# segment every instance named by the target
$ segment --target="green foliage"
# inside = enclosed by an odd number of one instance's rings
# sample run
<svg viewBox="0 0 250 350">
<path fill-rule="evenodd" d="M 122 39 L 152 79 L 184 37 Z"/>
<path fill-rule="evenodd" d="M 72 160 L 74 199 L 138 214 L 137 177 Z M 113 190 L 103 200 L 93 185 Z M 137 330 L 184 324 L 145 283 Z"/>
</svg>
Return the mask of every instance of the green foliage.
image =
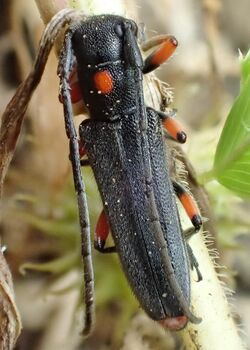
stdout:
<svg viewBox="0 0 250 350">
<path fill-rule="evenodd" d="M 236 99 L 229 114 L 222 132 L 216 151 L 214 163 L 214 168 L 211 175 L 217 179 L 221 184 L 243 197 L 250 197 L 250 50 L 245 57 L 240 56 L 241 70 L 241 83 L 240 94 Z"/>
</svg>

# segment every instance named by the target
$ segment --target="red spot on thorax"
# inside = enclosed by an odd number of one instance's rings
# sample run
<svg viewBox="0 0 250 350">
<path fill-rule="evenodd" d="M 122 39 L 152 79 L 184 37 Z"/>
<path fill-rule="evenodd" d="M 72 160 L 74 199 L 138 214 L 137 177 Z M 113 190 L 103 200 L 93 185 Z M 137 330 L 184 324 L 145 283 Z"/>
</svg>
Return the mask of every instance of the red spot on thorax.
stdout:
<svg viewBox="0 0 250 350">
<path fill-rule="evenodd" d="M 111 75 L 109 71 L 108 70 L 104 70 L 102 71 L 96 72 L 93 78 L 95 87 L 98 92 L 102 94 L 106 94 L 110 93 L 113 89 L 113 80 Z"/>
</svg>

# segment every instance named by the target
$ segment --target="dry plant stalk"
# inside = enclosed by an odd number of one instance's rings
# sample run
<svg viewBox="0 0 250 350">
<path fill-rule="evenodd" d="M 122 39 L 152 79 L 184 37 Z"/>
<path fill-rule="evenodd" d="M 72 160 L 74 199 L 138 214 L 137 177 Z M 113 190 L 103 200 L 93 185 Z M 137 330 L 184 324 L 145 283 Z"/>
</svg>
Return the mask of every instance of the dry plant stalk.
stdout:
<svg viewBox="0 0 250 350">
<path fill-rule="evenodd" d="M 35 89 L 39 83 L 42 75 L 50 52 L 55 40 L 61 29 L 62 25 L 66 25 L 72 17 L 73 10 L 66 13 L 62 14 L 63 20 L 62 24 L 62 18 L 57 18 L 54 24 L 52 23 L 53 28 L 49 32 L 45 31 L 44 35 L 41 42 L 41 46 L 42 50 L 39 51 L 39 54 L 36 58 L 33 69 L 25 80 L 18 88 L 16 93 L 6 108 L 5 112 L 2 116 L 0 132 L 0 193 L 2 193 L 4 179 L 14 152 L 16 144 L 21 128 L 22 124 L 29 101 Z M 16 116 L 16 110 L 21 112 Z"/>
<path fill-rule="evenodd" d="M 2 252 L 0 250 L 0 349 L 5 350 L 9 350 L 13 349 L 16 343 L 17 339 L 20 334 L 21 330 L 21 322 L 19 313 L 15 303 L 13 286 L 11 274 Z"/>
<path fill-rule="evenodd" d="M 243 346 L 232 318 L 230 312 L 224 291 L 219 281 L 203 238 L 201 235 L 196 235 L 196 237 L 192 238 L 191 245 L 196 256 L 200 264 L 200 268 L 203 275 L 203 281 L 199 283 L 192 283 L 192 302 L 195 314 L 201 316 L 203 320 L 200 325 L 189 325 L 182 333 L 186 349 L 199 349 L 208 350 L 217 349 L 238 350 L 243 349 Z M 12 106 L 15 101 L 20 105 L 25 105 L 31 95 L 33 89 L 39 83 L 33 70 L 30 75 L 30 79 L 26 80 L 25 87 L 27 93 L 24 97 L 17 94 L 17 98 L 8 105 L 8 112 L 12 111 L 7 120 L 4 114 L 0 134 L 0 182 L 1 190 L 8 166 L 12 156 L 23 118 L 25 113 L 25 108 L 20 115 L 16 116 Z M 91 6 L 91 11 L 95 13 L 100 13 L 98 6 L 98 2 L 92 1 L 81 1 L 62 1 L 36 0 L 38 7 L 45 22 L 49 21 L 54 14 L 63 7 L 71 7 L 71 5 L 86 12 Z M 159 108 L 159 97 L 158 84 L 155 84 L 155 79 L 149 77 L 146 83 L 151 94 L 156 94 L 153 107 Z M 44 70 L 44 57 L 38 57 L 36 64 L 40 70 Z M 121 3 L 120 15 L 124 15 L 122 3 Z M 117 1 L 115 10 L 110 12 L 116 12 L 117 8 Z M 105 9 L 105 0 L 102 3 Z M 54 40 L 50 43 L 53 45 Z"/>
</svg>

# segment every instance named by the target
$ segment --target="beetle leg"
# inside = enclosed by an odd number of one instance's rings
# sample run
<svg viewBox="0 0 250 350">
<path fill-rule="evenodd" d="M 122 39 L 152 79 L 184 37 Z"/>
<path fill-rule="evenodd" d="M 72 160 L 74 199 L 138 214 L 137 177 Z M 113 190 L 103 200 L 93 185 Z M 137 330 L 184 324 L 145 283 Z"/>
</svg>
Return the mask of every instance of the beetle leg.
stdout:
<svg viewBox="0 0 250 350">
<path fill-rule="evenodd" d="M 105 213 L 103 209 L 97 221 L 97 222 L 95 234 L 94 247 L 95 249 L 102 253 L 112 253 L 116 252 L 116 247 L 114 246 L 105 248 L 106 239 L 107 239 L 110 229 L 108 221 Z"/>
<path fill-rule="evenodd" d="M 191 267 L 192 271 L 194 268 L 196 271 L 197 277 L 197 279 L 198 277 L 197 282 L 200 282 L 203 278 L 201 273 L 199 269 L 199 264 L 196 258 L 190 245 L 187 242 L 187 249 L 189 257 Z"/>
<path fill-rule="evenodd" d="M 81 159 L 86 155 L 86 151 L 83 144 L 82 144 L 80 140 L 78 141 L 79 143 L 79 147 L 80 163 L 81 167 L 88 166 L 90 166 L 89 160 L 87 159 Z M 70 153 L 69 155 L 69 160 L 71 160 Z"/>
<path fill-rule="evenodd" d="M 186 142 L 186 138 L 187 138 L 186 134 L 183 130 L 181 125 L 175 118 L 177 111 L 176 109 L 169 109 L 168 113 L 154 110 L 158 115 L 162 121 L 162 123 L 164 127 L 168 133 L 173 139 L 182 144 Z M 147 109 L 152 109 L 151 107 L 147 107 Z"/>
<path fill-rule="evenodd" d="M 86 155 L 86 151 L 84 143 L 80 140 L 78 140 L 79 150 L 79 152 L 80 158 L 84 157 Z"/>
<path fill-rule="evenodd" d="M 89 160 L 87 159 L 82 159 L 86 154 L 86 150 L 84 144 L 80 141 L 82 140 L 77 141 L 79 142 L 79 148 L 80 160 L 80 164 L 82 167 L 86 166 L 90 166 Z"/>
<path fill-rule="evenodd" d="M 143 68 L 142 70 L 144 74 L 148 73 L 154 70 L 160 66 L 162 64 L 173 54 L 175 50 L 178 45 L 178 43 L 175 37 L 174 36 L 166 35 L 160 35 L 150 39 L 142 44 L 141 47 L 143 51 L 149 50 L 151 48 L 160 45 L 156 50 L 155 50 L 145 59 Z"/>
<path fill-rule="evenodd" d="M 71 101 L 73 108 L 74 115 L 77 115 L 86 112 L 86 108 L 83 101 L 81 90 L 78 79 L 77 72 L 77 66 L 75 60 L 72 64 L 71 72 L 69 77 L 69 81 L 70 91 Z M 63 103 L 63 99 L 62 96 L 61 91 L 59 91 L 59 95 L 58 97 L 60 102 Z"/>
<path fill-rule="evenodd" d="M 187 136 L 185 132 L 183 130 L 181 125 L 175 118 L 177 111 L 174 109 L 173 109 L 168 113 L 164 113 L 159 111 L 157 112 L 162 121 L 164 127 L 172 138 L 178 142 L 182 144 L 186 142 Z"/>
<path fill-rule="evenodd" d="M 86 308 L 85 319 L 85 323 L 83 332 L 86 336 L 91 332 L 94 321 L 94 277 L 91 253 L 91 246 L 90 229 L 89 216 L 87 204 L 85 186 L 82 178 L 80 164 L 80 160 L 79 143 L 73 120 L 73 113 L 71 101 L 69 78 L 72 68 L 73 61 L 72 38 L 75 28 L 74 26 L 74 30 L 68 31 L 65 36 L 64 43 L 59 62 L 58 71 L 60 79 L 61 90 L 64 112 L 66 134 L 69 140 L 70 154 L 70 159 L 72 164 L 72 168 L 75 188 L 77 196 L 78 203 L 81 234 L 81 238 L 82 244 L 81 244 L 84 269 L 85 295 L 85 304 Z"/>
<path fill-rule="evenodd" d="M 202 227 L 202 219 L 199 213 L 199 210 L 196 203 L 193 198 L 187 191 L 184 187 L 175 181 L 173 181 L 173 185 L 175 192 L 182 204 L 194 227 L 195 228 L 195 232 L 199 232 L 201 225 Z"/>
<path fill-rule="evenodd" d="M 81 167 L 90 166 L 90 163 L 88 159 L 81 159 L 80 162 Z"/>
<path fill-rule="evenodd" d="M 184 232 L 185 239 L 188 240 L 196 233 L 196 231 L 194 227 L 193 227 L 186 229 Z"/>
</svg>

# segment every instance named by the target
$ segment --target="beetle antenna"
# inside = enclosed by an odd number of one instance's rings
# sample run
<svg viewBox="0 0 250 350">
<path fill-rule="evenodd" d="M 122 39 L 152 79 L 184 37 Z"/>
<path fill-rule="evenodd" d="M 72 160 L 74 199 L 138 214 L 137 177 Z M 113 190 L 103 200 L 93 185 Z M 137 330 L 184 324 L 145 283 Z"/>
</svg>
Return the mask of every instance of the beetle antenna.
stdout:
<svg viewBox="0 0 250 350">
<path fill-rule="evenodd" d="M 61 95 L 63 103 L 66 133 L 69 140 L 70 156 L 72 167 L 75 189 L 77 195 L 81 235 L 81 244 L 84 272 L 85 300 L 85 323 L 83 333 L 86 336 L 90 334 L 92 330 L 94 322 L 94 309 L 95 305 L 94 296 L 94 275 L 91 254 L 91 246 L 90 227 L 88 210 L 85 187 L 82 177 L 81 172 L 80 157 L 78 137 L 74 125 L 70 91 L 69 79 L 74 59 L 72 48 L 72 34 L 74 33 L 69 30 L 65 36 L 64 45 L 60 57 L 58 69 L 60 80 Z"/>
</svg>

